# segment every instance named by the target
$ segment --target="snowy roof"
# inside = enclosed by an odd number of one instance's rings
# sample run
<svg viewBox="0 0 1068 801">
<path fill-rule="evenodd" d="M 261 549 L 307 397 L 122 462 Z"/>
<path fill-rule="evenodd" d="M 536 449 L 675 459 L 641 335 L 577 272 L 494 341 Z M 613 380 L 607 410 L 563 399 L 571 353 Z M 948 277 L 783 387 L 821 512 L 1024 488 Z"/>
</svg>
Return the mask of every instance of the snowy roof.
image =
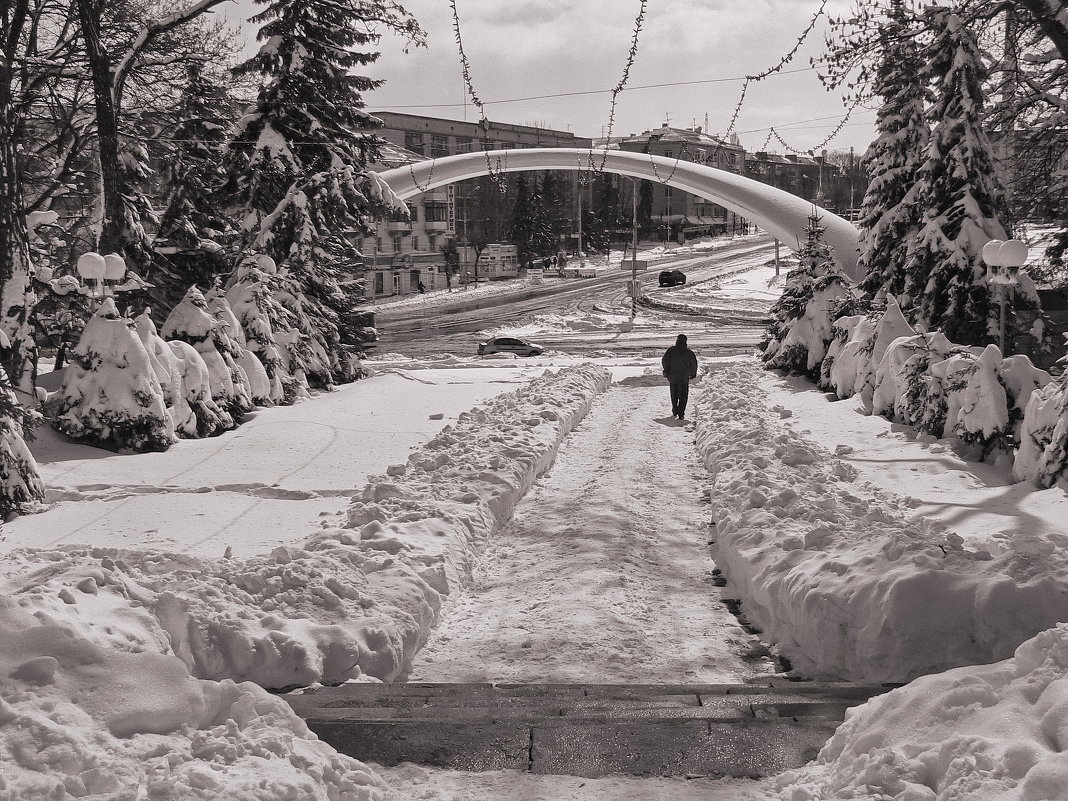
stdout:
<svg viewBox="0 0 1068 801">
<path fill-rule="evenodd" d="M 650 141 L 673 142 L 680 142 L 697 146 L 716 147 L 733 147 L 741 149 L 739 145 L 729 143 L 718 137 L 703 132 L 700 128 L 692 129 L 678 129 L 666 125 L 656 129 L 646 131 L 639 135 L 623 138 L 621 143 L 642 144 Z"/>
</svg>

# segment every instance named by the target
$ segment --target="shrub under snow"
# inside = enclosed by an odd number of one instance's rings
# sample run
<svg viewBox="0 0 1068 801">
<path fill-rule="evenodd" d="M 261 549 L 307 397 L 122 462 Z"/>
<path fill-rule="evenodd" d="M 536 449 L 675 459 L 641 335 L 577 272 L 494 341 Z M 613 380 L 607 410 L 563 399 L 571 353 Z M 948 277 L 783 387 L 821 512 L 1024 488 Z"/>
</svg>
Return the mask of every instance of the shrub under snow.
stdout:
<svg viewBox="0 0 1068 801">
<path fill-rule="evenodd" d="M 108 297 L 86 325 L 78 344 L 70 353 L 71 364 L 62 387 L 56 393 L 53 426 L 69 436 L 100 446 L 133 451 L 164 450 L 176 441 L 173 425 L 166 409 L 162 390 L 148 353 L 130 321 L 120 317 L 113 300 Z"/>
</svg>

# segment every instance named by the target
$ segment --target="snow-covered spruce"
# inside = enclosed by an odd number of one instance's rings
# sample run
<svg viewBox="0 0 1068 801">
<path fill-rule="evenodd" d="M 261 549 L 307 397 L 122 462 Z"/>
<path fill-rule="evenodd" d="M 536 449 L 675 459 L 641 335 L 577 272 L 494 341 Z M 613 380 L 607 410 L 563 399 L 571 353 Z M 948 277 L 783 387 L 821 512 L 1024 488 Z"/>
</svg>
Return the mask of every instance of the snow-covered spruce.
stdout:
<svg viewBox="0 0 1068 801">
<path fill-rule="evenodd" d="M 221 335 L 227 350 L 231 353 L 237 366 L 244 372 L 249 384 L 249 393 L 253 403 L 260 406 L 273 406 L 271 381 L 262 362 L 246 347 L 243 329 L 221 288 L 216 286 L 211 289 L 205 297 L 208 310 L 221 325 Z"/>
<path fill-rule="evenodd" d="M 845 720 L 811 765 L 779 775 L 774 781 L 785 801 L 832 801 L 848 798 L 936 801 L 954 799 L 996 799 L 1000 801 L 1032 801 L 1065 798 L 1065 751 L 1068 747 L 1068 709 L 1063 700 L 1068 690 L 1068 625 L 1061 623 L 1020 644 L 1012 657 L 996 663 L 961 668 L 921 678 L 847 711 Z"/>
<path fill-rule="evenodd" d="M 442 596 L 466 582 L 482 545 L 507 518 L 538 475 L 550 466 L 566 435 L 587 413 L 595 397 L 609 387 L 610 374 L 601 367 L 586 365 L 544 374 L 516 390 L 490 400 L 468 412 L 387 475 L 373 478 L 350 509 L 347 527 L 320 531 L 299 547 L 282 545 L 270 554 L 241 561 L 84 547 L 60 552 L 18 551 L 5 561 L 5 586 L 56 624 L 68 626 L 100 648 L 150 651 L 177 655 L 196 678 L 246 680 L 271 688 L 340 682 L 365 674 L 385 680 L 395 679 L 425 641 L 436 619 Z M 77 609 L 87 587 L 97 608 L 134 610 L 121 616 L 125 623 L 105 629 L 93 626 Z"/>
<path fill-rule="evenodd" d="M 159 336 L 147 310 L 135 319 L 135 327 L 148 353 L 161 385 L 165 402 L 178 436 L 188 438 L 211 436 L 236 427 L 232 417 L 212 400 L 207 366 L 197 350 L 187 343 L 178 341 L 166 342 Z"/>
<path fill-rule="evenodd" d="M 63 384 L 49 404 L 52 410 L 52 426 L 75 439 L 104 447 L 132 451 L 164 450 L 176 441 L 173 425 L 166 409 L 162 390 L 148 353 L 130 321 L 120 317 L 113 300 L 108 297 L 86 325 L 78 344 L 70 353 L 71 363 Z"/>
<path fill-rule="evenodd" d="M 1031 393 L 1026 405 L 1019 433 L 1019 447 L 1013 467 L 1013 477 L 1020 481 L 1029 480 L 1043 487 L 1049 487 L 1065 476 L 1068 469 L 1068 379 L 1063 375 Z"/>
<path fill-rule="evenodd" d="M 259 359 L 268 377 L 270 387 L 269 398 L 274 403 L 292 403 L 297 394 L 306 393 L 307 387 L 297 387 L 296 379 L 284 369 L 283 357 L 275 335 L 276 330 L 291 328 L 287 311 L 274 297 L 268 284 L 269 276 L 276 273 L 276 265 L 269 256 L 261 255 L 254 259 L 246 259 L 236 268 L 226 288 L 226 298 L 241 327 L 246 347 Z"/>
<path fill-rule="evenodd" d="M 1068 554 L 1051 544 L 1040 566 L 1010 547 L 999 554 L 964 549 L 961 538 L 939 524 L 912 516 L 910 499 L 891 495 L 855 481 L 855 470 L 784 424 L 767 406 L 756 366 L 738 364 L 725 367 L 715 381 L 705 381 L 697 398 L 697 447 L 712 476 L 710 495 L 716 542 L 714 553 L 752 621 L 766 633 L 801 674 L 825 674 L 865 681 L 907 681 L 924 673 L 1007 658 L 1023 640 L 1068 618 Z"/>
<path fill-rule="evenodd" d="M 44 488 L 38 472 L 37 463 L 26 444 L 25 435 L 28 429 L 40 422 L 40 415 L 18 404 L 16 395 L 9 387 L 6 375 L 0 366 L 0 517 L 5 517 L 12 512 L 23 509 L 27 504 L 41 500 L 44 494 Z M 0 330 L 0 343 L 7 343 L 6 335 Z"/>
<path fill-rule="evenodd" d="M 824 227 L 819 225 L 819 217 L 813 214 L 806 229 L 806 241 L 798 255 L 798 266 L 788 273 L 782 296 L 771 308 L 772 321 L 765 341 L 761 343 L 764 359 L 769 369 L 780 369 L 817 378 L 828 346 L 833 337 L 832 325 L 835 319 L 855 311 L 857 296 L 854 286 L 835 263 L 832 250 L 822 239 Z"/>
<path fill-rule="evenodd" d="M 253 406 L 248 378 L 235 361 L 233 348 L 220 323 L 208 310 L 205 298 L 194 285 L 188 289 L 182 302 L 173 308 L 162 326 L 161 334 L 165 339 L 180 341 L 193 346 L 200 355 L 208 369 L 212 400 L 236 421 Z"/>
</svg>

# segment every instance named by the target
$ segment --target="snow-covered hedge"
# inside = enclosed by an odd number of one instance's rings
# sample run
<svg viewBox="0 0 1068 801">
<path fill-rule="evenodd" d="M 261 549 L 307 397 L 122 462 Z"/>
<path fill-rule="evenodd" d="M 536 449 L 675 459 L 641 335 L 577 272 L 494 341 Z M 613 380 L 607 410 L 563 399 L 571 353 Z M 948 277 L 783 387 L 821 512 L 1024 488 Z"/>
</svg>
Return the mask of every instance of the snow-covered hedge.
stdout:
<svg viewBox="0 0 1068 801">
<path fill-rule="evenodd" d="M 816 293 L 801 294 L 805 302 L 769 330 L 769 342 L 764 354 L 765 367 L 816 377 L 817 386 L 842 398 L 857 396 L 868 413 L 879 414 L 940 438 L 951 436 L 976 447 L 983 456 L 1014 459 L 1013 477 L 1049 486 L 1068 470 L 1068 392 L 1064 379 L 1054 382 L 1046 371 L 1037 368 L 1023 355 L 1004 357 L 996 346 L 968 347 L 953 344 L 939 331 L 920 333 L 912 328 L 891 296 L 885 309 L 854 315 L 847 315 L 825 324 L 830 301 Z"/>
<path fill-rule="evenodd" d="M 16 551 L 0 563 L 0 578 L 10 599 L 0 598 L 0 671 L 18 691 L 0 700 L 0 722 L 18 720 L 20 726 L 0 725 L 0 800 L 61 796 L 58 786 L 74 795 L 169 783 L 170 797 L 257 799 L 325 797 L 301 790 L 310 784 L 330 790 L 329 798 L 380 799 L 378 781 L 356 761 L 336 754 L 313 738 L 285 704 L 243 680 L 269 689 L 339 682 L 365 675 L 394 680 L 425 642 L 444 596 L 468 580 L 475 556 L 541 472 L 550 467 L 563 440 L 610 383 L 609 371 L 590 364 L 549 373 L 470 410 L 385 475 L 371 478 L 350 510 L 346 527 L 318 531 L 300 547 L 281 546 L 268 555 L 242 560 L 85 547 L 60 551 Z M 269 783 L 258 785 L 257 768 L 272 775 Z"/>
<path fill-rule="evenodd" d="M 710 499 L 716 529 L 714 555 L 751 618 L 805 676 L 830 672 L 838 677 L 871 681 L 906 681 L 920 675 L 960 665 L 984 663 L 1008 657 L 1023 640 L 1068 618 L 1068 552 L 1052 546 L 1026 578 L 1020 578 L 1019 554 L 1012 548 L 999 555 L 964 548 L 961 538 L 935 523 L 915 517 L 908 501 L 856 481 L 854 469 L 783 424 L 778 415 L 767 415 L 755 365 L 731 364 L 713 381 L 704 381 L 697 397 L 697 446 L 712 476 Z"/>
</svg>

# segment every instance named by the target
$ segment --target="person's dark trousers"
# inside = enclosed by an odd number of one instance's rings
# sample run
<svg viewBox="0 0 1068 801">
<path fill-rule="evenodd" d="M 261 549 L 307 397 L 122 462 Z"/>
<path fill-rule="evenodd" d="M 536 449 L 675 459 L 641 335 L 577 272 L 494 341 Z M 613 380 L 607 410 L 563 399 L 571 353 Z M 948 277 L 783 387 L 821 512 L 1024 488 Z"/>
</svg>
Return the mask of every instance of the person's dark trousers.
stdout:
<svg viewBox="0 0 1068 801">
<path fill-rule="evenodd" d="M 673 412 L 672 414 L 680 417 L 684 416 L 688 398 L 689 381 L 685 380 L 675 380 L 669 382 L 669 386 Z"/>
</svg>

